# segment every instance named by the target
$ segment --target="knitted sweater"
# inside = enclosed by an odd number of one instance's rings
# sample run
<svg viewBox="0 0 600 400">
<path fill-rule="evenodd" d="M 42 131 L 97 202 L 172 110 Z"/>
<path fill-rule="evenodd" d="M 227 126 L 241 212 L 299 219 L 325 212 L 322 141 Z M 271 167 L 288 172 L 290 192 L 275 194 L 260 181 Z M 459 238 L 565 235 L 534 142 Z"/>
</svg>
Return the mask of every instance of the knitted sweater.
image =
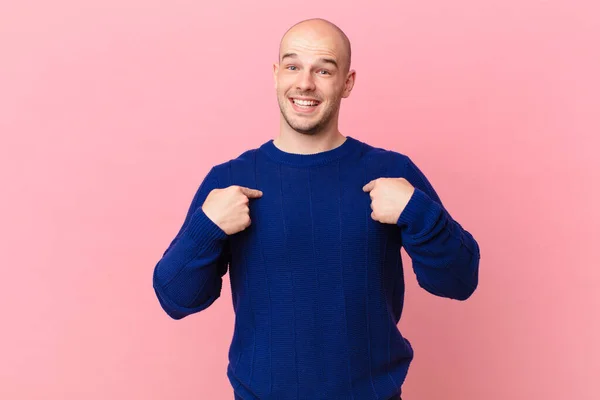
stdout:
<svg viewBox="0 0 600 400">
<path fill-rule="evenodd" d="M 468 299 L 478 285 L 479 247 L 472 235 L 450 216 L 429 181 L 409 157 L 397 152 L 372 146 L 346 135 L 346 140 L 337 148 L 314 154 L 295 154 L 282 151 L 271 140 L 228 161 L 212 167 L 198 188 L 181 228 L 154 268 L 153 287 L 163 310 L 175 320 L 208 308 L 220 295 L 223 275 L 229 270 L 235 325 L 228 356 L 227 375 L 236 394 L 243 399 L 304 400 L 353 400 L 387 399 L 400 393 L 414 353 L 410 343 L 397 328 L 402 312 L 405 292 L 404 271 L 400 250 L 402 245 L 412 261 L 412 267 L 421 288 L 434 295 L 457 300 Z M 264 195 L 249 202 L 251 225 L 242 231 L 229 236 L 203 212 L 201 207 L 210 190 L 238 185 L 261 190 Z M 361 190 L 365 184 L 378 177 L 405 177 L 416 189 L 395 225 L 381 223 L 371 219 L 370 194 Z"/>
</svg>

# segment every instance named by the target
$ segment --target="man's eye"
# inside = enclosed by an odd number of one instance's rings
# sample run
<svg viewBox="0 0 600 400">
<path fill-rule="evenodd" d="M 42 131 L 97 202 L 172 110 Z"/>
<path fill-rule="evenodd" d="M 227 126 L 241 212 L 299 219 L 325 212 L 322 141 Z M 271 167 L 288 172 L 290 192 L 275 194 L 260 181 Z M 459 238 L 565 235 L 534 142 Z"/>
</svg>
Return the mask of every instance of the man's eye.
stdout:
<svg viewBox="0 0 600 400">
<path fill-rule="evenodd" d="M 289 69 L 290 68 L 297 68 L 294 66 L 288 66 L 287 68 Z"/>
<path fill-rule="evenodd" d="M 329 72 L 325 70 L 321 70 L 321 72 L 325 72 L 327 74 L 331 74 Z"/>
</svg>

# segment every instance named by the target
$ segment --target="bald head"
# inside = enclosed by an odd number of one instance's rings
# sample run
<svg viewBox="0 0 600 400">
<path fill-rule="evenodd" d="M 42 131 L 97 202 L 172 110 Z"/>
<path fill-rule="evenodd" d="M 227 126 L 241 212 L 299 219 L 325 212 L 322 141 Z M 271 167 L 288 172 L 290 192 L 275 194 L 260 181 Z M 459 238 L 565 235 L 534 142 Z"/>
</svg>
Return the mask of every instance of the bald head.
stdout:
<svg viewBox="0 0 600 400">
<path fill-rule="evenodd" d="M 287 30 L 280 41 L 279 52 L 280 62 L 286 48 L 299 42 L 317 42 L 328 39 L 333 52 L 339 57 L 341 63 L 340 68 L 346 73 L 350 70 L 351 58 L 351 46 L 350 41 L 345 33 L 336 25 L 331 22 L 321 18 L 313 18 L 298 22 Z"/>
</svg>

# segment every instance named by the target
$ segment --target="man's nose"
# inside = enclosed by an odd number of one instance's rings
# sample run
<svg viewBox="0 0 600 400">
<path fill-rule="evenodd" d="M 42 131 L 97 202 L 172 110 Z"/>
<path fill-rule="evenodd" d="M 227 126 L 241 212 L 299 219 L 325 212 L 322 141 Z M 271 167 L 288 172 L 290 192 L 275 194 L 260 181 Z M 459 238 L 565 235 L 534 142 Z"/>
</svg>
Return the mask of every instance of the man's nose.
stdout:
<svg viewBox="0 0 600 400">
<path fill-rule="evenodd" d="M 314 90 L 315 88 L 314 78 L 311 71 L 309 70 L 305 70 L 298 75 L 298 78 L 296 83 L 297 87 L 297 89 L 304 91 Z"/>
</svg>

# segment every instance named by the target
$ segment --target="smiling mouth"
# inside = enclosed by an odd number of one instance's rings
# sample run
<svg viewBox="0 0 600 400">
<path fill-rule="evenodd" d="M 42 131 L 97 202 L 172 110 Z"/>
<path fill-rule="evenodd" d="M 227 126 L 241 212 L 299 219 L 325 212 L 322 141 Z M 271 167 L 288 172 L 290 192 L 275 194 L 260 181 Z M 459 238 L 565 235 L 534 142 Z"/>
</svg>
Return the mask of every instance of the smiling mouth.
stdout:
<svg viewBox="0 0 600 400">
<path fill-rule="evenodd" d="M 300 100 L 302 99 L 289 98 L 293 108 L 297 111 L 303 113 L 310 113 L 314 111 L 321 103 L 320 101 L 312 100 Z"/>
</svg>

